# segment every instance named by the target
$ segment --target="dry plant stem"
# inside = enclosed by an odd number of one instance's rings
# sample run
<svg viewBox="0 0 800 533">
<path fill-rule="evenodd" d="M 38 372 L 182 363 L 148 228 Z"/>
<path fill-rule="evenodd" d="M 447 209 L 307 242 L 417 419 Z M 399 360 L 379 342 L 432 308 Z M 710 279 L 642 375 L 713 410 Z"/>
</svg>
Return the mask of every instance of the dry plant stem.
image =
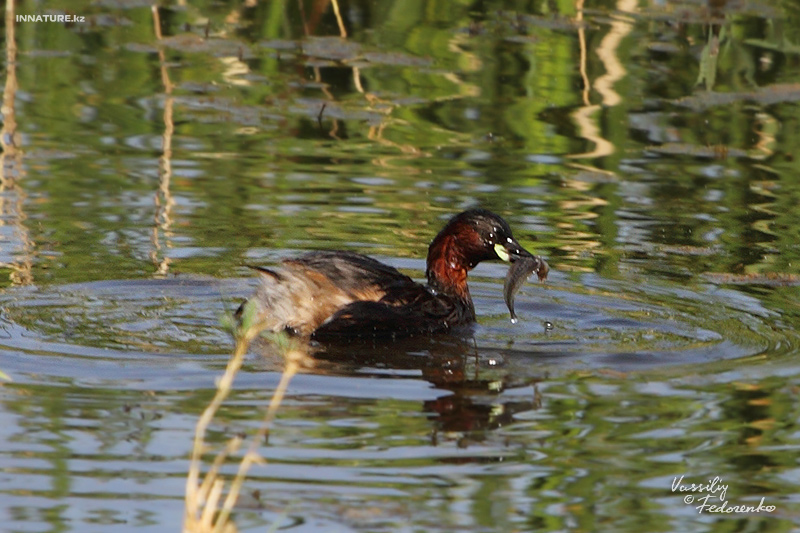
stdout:
<svg viewBox="0 0 800 533">
<path fill-rule="evenodd" d="M 213 533 L 221 533 L 236 502 L 243 483 L 249 469 L 254 463 L 262 463 L 263 460 L 258 453 L 258 447 L 265 439 L 284 397 L 290 381 L 299 369 L 299 362 L 304 355 L 293 350 L 289 350 L 285 356 L 286 364 L 279 383 L 273 395 L 263 421 L 240 465 L 219 515 Z"/>
<path fill-rule="evenodd" d="M 340 32 L 340 36 L 343 38 L 347 38 L 347 32 L 339 9 L 338 0 L 332 0 L 333 8 L 334 12 Z"/>
<path fill-rule="evenodd" d="M 199 502 L 210 502 L 210 494 L 213 488 L 214 483 L 217 479 L 219 471 L 227 457 L 228 457 L 237 451 L 241 445 L 242 440 L 239 436 L 230 440 L 224 449 L 218 453 L 208 471 L 205 475 L 202 483 L 197 494 Z M 212 508 L 216 508 L 215 504 Z"/>
<path fill-rule="evenodd" d="M 204 443 L 206 431 L 215 414 L 230 392 L 234 378 L 241 367 L 252 335 L 248 334 L 237 338 L 234 352 L 227 365 L 225 372 L 219 381 L 216 394 L 198 420 L 196 427 L 189 472 L 186 487 L 186 506 L 185 529 L 191 531 L 189 524 L 195 524 L 197 520 L 197 513 L 202 504 L 206 502 L 206 511 L 204 515 L 211 509 L 212 515 L 216 506 L 207 505 L 212 498 L 215 487 L 214 479 L 221 464 L 228 454 L 235 450 L 230 446 L 219 454 L 209 474 L 204 481 L 203 486 L 199 489 L 198 485 L 201 457 L 205 447 Z M 208 495 L 208 501 L 203 497 Z"/>
<path fill-rule="evenodd" d="M 222 494 L 222 491 L 224 487 L 224 480 L 220 479 L 216 479 L 211 486 L 211 490 L 208 499 L 200 517 L 199 524 L 200 524 L 199 531 L 208 531 L 211 529 L 217 508 L 217 504 Z"/>
</svg>

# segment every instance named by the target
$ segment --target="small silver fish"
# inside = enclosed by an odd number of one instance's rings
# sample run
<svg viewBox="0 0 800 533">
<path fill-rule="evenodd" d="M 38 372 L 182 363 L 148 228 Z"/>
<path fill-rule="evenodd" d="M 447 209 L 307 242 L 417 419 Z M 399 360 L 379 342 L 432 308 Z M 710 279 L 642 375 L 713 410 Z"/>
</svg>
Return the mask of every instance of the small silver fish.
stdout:
<svg viewBox="0 0 800 533">
<path fill-rule="evenodd" d="M 517 323 L 517 318 L 514 309 L 514 302 L 516 294 L 522 285 L 533 272 L 536 272 L 540 281 L 545 280 L 549 272 L 549 266 L 545 260 L 539 256 L 533 256 L 529 257 L 522 257 L 511 264 L 505 279 L 504 288 L 504 300 L 510 312 L 512 323 Z"/>
</svg>

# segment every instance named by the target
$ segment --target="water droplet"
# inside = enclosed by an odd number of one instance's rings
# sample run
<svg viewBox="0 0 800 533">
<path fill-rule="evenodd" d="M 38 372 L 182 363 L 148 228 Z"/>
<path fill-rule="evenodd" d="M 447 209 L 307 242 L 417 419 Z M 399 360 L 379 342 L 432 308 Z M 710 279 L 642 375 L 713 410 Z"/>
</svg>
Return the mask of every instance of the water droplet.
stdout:
<svg viewBox="0 0 800 533">
<path fill-rule="evenodd" d="M 516 318 L 511 318 L 511 322 L 512 324 L 516 324 L 518 321 L 518 319 Z"/>
<path fill-rule="evenodd" d="M 551 322 L 547 321 L 544 324 L 545 331 L 550 331 L 554 329 L 554 325 Z"/>
</svg>

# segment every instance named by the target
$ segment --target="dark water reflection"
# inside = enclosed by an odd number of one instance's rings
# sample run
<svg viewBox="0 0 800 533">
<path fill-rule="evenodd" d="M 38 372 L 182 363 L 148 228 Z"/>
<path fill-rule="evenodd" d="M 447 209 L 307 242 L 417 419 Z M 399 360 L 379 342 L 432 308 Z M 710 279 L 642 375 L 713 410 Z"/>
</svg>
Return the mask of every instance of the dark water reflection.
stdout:
<svg viewBox="0 0 800 533">
<path fill-rule="evenodd" d="M 233 346 L 219 319 L 253 289 L 246 263 L 269 263 L 307 248 L 337 248 L 369 253 L 420 279 L 428 242 L 450 214 L 477 204 L 503 214 L 526 247 L 546 257 L 553 270 L 547 284 L 528 283 L 516 298 L 520 323 L 511 324 L 502 297 L 503 265 L 481 265 L 471 277 L 479 324 L 465 336 L 327 348 L 293 380 L 268 443 L 259 450 L 268 461 L 251 472 L 236 518 L 240 531 L 264 531 L 277 522 L 286 531 L 689 531 L 797 529 L 798 469 L 798 218 L 798 11 L 792 2 L 543 2 L 527 5 L 340 1 L 347 39 L 342 39 L 331 2 L 204 2 L 159 6 L 157 26 L 148 3 L 75 1 L 14 4 L 17 14 L 70 13 L 86 17 L 82 23 L 5 22 L 0 258 L 7 280 L 0 295 L 0 369 L 14 379 L 0 388 L 0 502 L 8 531 L 178 531 L 192 432 Z M 285 362 L 267 342 L 254 347 L 208 438 L 214 445 L 257 427 Z M 681 475 L 694 484 L 719 476 L 728 484 L 729 505 L 775 504 L 775 513 L 700 514 L 669 487 Z"/>
</svg>

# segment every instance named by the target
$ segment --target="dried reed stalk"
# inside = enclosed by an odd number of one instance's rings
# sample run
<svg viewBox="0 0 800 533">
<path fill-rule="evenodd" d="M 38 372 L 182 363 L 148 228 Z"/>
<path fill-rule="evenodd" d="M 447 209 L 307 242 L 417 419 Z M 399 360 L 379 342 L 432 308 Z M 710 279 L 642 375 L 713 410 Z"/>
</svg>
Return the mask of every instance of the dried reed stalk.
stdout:
<svg viewBox="0 0 800 533">
<path fill-rule="evenodd" d="M 286 362 L 280 381 L 273 394 L 268 408 L 256 434 L 252 438 L 249 448 L 241 460 L 236 474 L 231 482 L 227 495 L 223 498 L 226 482 L 221 476 L 220 470 L 225 461 L 239 450 L 243 441 L 241 437 L 232 437 L 223 449 L 218 452 L 201 481 L 200 471 L 203 454 L 206 450 L 205 437 L 207 429 L 221 405 L 230 394 L 235 377 L 241 367 L 250 343 L 262 332 L 261 324 L 254 322 L 255 313 L 251 304 L 246 304 L 241 319 L 241 324 L 235 331 L 236 345 L 224 373 L 218 383 L 215 395 L 198 420 L 196 427 L 189 471 L 186 482 L 184 533 L 236 533 L 236 527 L 231 519 L 231 515 L 250 467 L 254 464 L 263 464 L 264 460 L 258 453 L 259 444 L 264 442 L 291 380 L 301 366 L 301 362 L 306 356 L 304 352 L 279 338 L 276 343 L 284 355 Z"/>
</svg>

